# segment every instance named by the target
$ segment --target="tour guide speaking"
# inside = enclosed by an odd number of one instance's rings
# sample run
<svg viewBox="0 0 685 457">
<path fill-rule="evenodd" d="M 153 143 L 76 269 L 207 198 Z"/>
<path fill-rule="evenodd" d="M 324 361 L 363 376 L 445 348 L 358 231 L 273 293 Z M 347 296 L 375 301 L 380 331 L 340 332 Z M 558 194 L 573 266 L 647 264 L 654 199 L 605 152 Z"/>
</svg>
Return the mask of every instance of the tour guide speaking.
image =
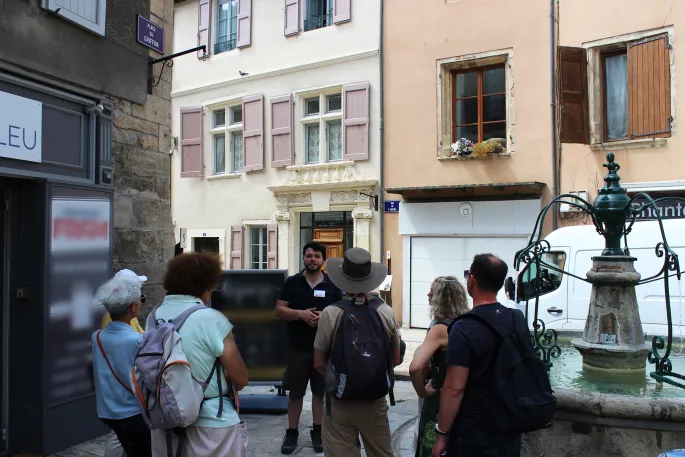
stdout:
<svg viewBox="0 0 685 457">
<path fill-rule="evenodd" d="M 309 382 L 312 394 L 313 427 L 311 437 L 315 453 L 323 452 L 321 433 L 323 414 L 324 382 L 323 376 L 314 368 L 314 344 L 320 312 L 327 306 L 342 299 L 342 293 L 322 270 L 326 257 L 326 247 L 316 242 L 310 242 L 303 247 L 304 270 L 288 278 L 283 286 L 280 297 L 276 305 L 276 317 L 288 321 L 289 347 L 286 372 L 284 383 L 289 389 L 288 414 L 288 428 L 281 447 L 281 454 L 291 454 L 297 449 L 299 421 L 303 405 L 303 399 Z"/>
</svg>

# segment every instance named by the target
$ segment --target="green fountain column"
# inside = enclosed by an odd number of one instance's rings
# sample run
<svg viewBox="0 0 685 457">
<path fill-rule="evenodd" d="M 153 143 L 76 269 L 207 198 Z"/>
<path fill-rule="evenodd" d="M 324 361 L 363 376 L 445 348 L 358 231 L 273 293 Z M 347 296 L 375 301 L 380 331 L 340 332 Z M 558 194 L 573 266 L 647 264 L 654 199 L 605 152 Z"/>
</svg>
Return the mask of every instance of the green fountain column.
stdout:
<svg viewBox="0 0 685 457">
<path fill-rule="evenodd" d="M 605 248 L 602 254 L 604 256 L 610 256 L 623 255 L 624 251 L 621 247 L 621 239 L 624 233 L 626 221 L 630 213 L 629 203 L 630 199 L 625 189 L 619 185 L 620 178 L 617 172 L 620 170 L 620 165 L 614 161 L 615 157 L 613 153 L 607 154 L 607 163 L 603 165 L 609 170 L 604 179 L 605 183 L 604 187 L 598 191 L 598 195 L 594 203 L 595 210 L 598 218 L 603 224 L 605 243 Z"/>
<path fill-rule="evenodd" d="M 625 225 L 630 212 L 630 200 L 625 189 L 620 186 L 618 171 L 620 167 L 614 160 L 614 154 L 609 152 L 605 166 L 608 170 L 604 186 L 599 192 L 594 204 L 595 219 L 600 223 L 605 241 L 605 248 L 600 256 L 593 257 L 593 267 L 587 274 L 588 281 L 592 283 L 592 288 L 588 314 L 582 339 L 573 340 L 573 344 L 582 355 L 584 366 L 602 370 L 637 371 L 644 372 L 650 347 L 644 342 L 644 337 L 635 290 L 635 286 L 640 279 L 640 274 L 633 268 L 636 258 L 626 255 L 621 245 L 621 240 L 625 232 Z"/>
</svg>

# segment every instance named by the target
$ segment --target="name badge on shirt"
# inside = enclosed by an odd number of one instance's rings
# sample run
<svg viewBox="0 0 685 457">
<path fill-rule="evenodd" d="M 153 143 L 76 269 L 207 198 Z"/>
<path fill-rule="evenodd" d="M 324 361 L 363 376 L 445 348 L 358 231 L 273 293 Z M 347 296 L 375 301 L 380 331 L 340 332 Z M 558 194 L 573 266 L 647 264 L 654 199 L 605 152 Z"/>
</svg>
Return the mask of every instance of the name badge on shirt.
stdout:
<svg viewBox="0 0 685 457">
<path fill-rule="evenodd" d="M 325 290 L 314 290 L 314 297 L 323 298 L 325 297 Z"/>
</svg>

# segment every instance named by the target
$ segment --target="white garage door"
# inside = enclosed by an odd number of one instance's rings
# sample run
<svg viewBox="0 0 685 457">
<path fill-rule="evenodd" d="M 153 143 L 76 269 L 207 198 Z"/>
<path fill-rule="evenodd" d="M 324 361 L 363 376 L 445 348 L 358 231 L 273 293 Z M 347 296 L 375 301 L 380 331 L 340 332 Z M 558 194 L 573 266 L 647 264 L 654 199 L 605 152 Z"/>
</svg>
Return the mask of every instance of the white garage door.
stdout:
<svg viewBox="0 0 685 457">
<path fill-rule="evenodd" d="M 513 275 L 513 262 L 516 252 L 525 247 L 528 239 L 523 237 L 411 237 L 410 307 L 410 326 L 418 328 L 428 328 L 430 321 L 427 294 L 433 279 L 438 276 L 451 275 L 456 277 L 463 282 L 464 271 L 468 270 L 474 256 L 481 253 L 491 253 L 496 255 L 506 262 L 509 267 L 509 276 Z M 507 300 L 503 290 L 498 294 L 499 301 L 507 306 L 512 306 L 515 304 Z M 469 296 L 469 307 L 471 305 Z"/>
</svg>

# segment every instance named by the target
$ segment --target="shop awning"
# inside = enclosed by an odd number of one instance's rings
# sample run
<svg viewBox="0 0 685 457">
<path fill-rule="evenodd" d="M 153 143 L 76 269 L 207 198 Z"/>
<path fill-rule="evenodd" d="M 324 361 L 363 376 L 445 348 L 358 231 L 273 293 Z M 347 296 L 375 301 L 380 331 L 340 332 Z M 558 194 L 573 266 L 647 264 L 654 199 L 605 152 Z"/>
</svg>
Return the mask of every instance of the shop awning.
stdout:
<svg viewBox="0 0 685 457">
<path fill-rule="evenodd" d="M 385 193 L 401 195 L 404 200 L 463 200 L 496 199 L 504 200 L 517 199 L 540 198 L 542 194 L 542 190 L 547 184 L 540 182 L 532 181 L 528 182 L 493 183 L 481 184 L 472 184 L 437 186 L 429 186 L 394 188 L 386 188 Z"/>
</svg>

